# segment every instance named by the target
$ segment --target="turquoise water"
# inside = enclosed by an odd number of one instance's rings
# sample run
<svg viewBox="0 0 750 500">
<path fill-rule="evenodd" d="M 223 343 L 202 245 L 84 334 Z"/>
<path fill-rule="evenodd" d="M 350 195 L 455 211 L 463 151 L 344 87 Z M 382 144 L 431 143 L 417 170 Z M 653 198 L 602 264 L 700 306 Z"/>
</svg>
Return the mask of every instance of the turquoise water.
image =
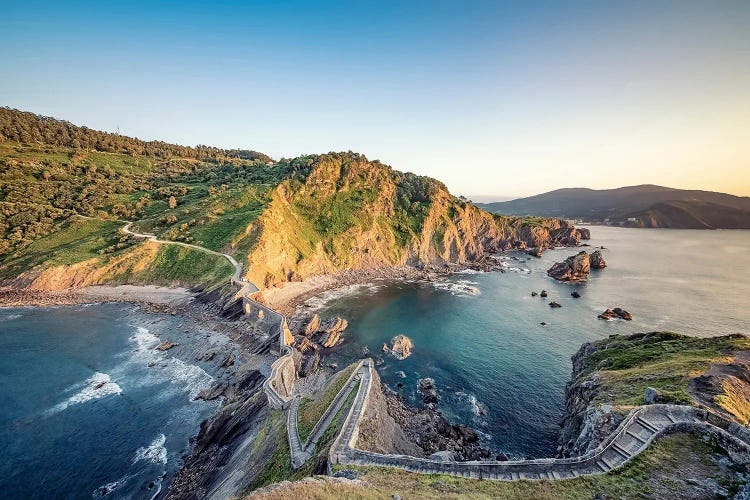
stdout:
<svg viewBox="0 0 750 500">
<path fill-rule="evenodd" d="M 570 376 L 570 358 L 583 343 L 613 334 L 665 330 L 701 336 L 749 332 L 750 318 L 750 231 L 702 231 L 625 229 L 593 226 L 591 246 L 601 246 L 609 268 L 593 272 L 589 282 L 579 287 L 557 283 L 545 275 L 551 264 L 577 252 L 573 249 L 555 249 L 537 260 L 520 253 L 506 255 L 507 273 L 458 274 L 437 283 L 382 282 L 348 291 L 347 295 L 329 294 L 308 303 L 325 318 L 338 314 L 350 320 L 345 342 L 328 355 L 328 362 L 344 363 L 359 357 L 365 345 L 373 356 L 384 359 L 378 369 L 386 384 L 417 404 L 416 384 L 419 377 L 433 377 L 437 384 L 441 409 L 452 421 L 469 423 L 483 433 L 485 441 L 493 450 L 517 458 L 554 455 L 564 401 L 564 387 Z M 414 343 L 413 355 L 402 361 L 381 353 L 379 348 L 397 334 L 406 334 Z M 620 306 L 634 314 L 632 322 L 598 320 L 596 316 L 608 307 Z M 548 290 L 549 298 L 531 297 L 531 291 Z M 547 304 L 552 299 L 564 306 L 553 310 Z M 573 289 L 583 296 L 578 300 L 569 296 Z"/>
<path fill-rule="evenodd" d="M 97 498 L 109 490 L 108 498 L 148 498 L 163 495 L 184 454 L 189 452 L 189 439 L 197 432 L 200 421 L 213 413 L 218 404 L 192 400 L 199 390 L 210 385 L 212 377 L 189 358 L 178 360 L 177 351 L 188 352 L 193 339 L 176 333 L 184 329 L 178 318 L 162 315 L 146 315 L 122 304 L 78 307 L 0 309 L 0 352 L 3 358 L 0 368 L 0 441 L 3 445 L 0 463 L 0 498 Z M 180 342 L 180 347 L 166 353 L 153 351 L 160 341 L 155 333 Z"/>
</svg>

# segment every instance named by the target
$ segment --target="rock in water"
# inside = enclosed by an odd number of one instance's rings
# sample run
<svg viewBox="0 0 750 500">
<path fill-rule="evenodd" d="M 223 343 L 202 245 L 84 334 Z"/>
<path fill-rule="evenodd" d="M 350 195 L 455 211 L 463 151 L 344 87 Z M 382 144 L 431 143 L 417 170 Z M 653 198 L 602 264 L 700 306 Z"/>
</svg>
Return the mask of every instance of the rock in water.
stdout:
<svg viewBox="0 0 750 500">
<path fill-rule="evenodd" d="M 613 311 L 617 316 L 624 320 L 628 321 L 632 320 L 632 314 L 627 311 L 623 309 L 618 307 L 619 308 L 614 308 Z"/>
<path fill-rule="evenodd" d="M 604 319 L 606 320 L 618 318 L 628 321 L 632 320 L 632 314 L 627 311 L 623 309 L 618 307 L 613 309 L 606 309 L 602 314 L 598 315 L 598 319 Z"/>
<path fill-rule="evenodd" d="M 542 290 L 540 294 L 541 299 L 542 298 L 546 298 L 548 295 L 547 291 L 546 290 Z"/>
<path fill-rule="evenodd" d="M 549 306 L 552 308 L 561 308 L 562 306 L 562 305 L 554 301 L 553 301 L 549 303 Z"/>
<path fill-rule="evenodd" d="M 598 319 L 602 319 L 607 320 L 616 318 L 617 316 L 612 310 L 608 308 L 602 314 L 598 315 Z"/>
<path fill-rule="evenodd" d="M 390 350 L 393 355 L 398 359 L 404 359 L 410 355 L 413 347 L 412 341 L 405 335 L 401 334 L 402 335 L 398 335 L 392 339 L 392 345 Z"/>
<path fill-rule="evenodd" d="M 323 347 L 328 348 L 332 347 L 342 342 L 341 333 L 347 328 L 348 324 L 347 320 L 337 317 L 323 324 L 322 329 L 325 333 L 322 342 Z"/>
<path fill-rule="evenodd" d="M 555 263 L 547 272 L 548 275 L 559 281 L 570 282 L 581 282 L 587 280 L 591 268 L 589 254 L 584 251 L 582 251 L 577 254 L 568 258 L 562 262 Z"/>
<path fill-rule="evenodd" d="M 312 335 L 318 331 L 320 327 L 320 318 L 317 313 L 312 318 L 305 328 L 304 335 L 308 337 Z"/>
<path fill-rule="evenodd" d="M 438 398 L 434 379 L 430 378 L 423 378 L 418 381 L 418 392 L 423 400 L 424 404 L 431 408 L 435 408 L 438 403 Z"/>
<path fill-rule="evenodd" d="M 532 297 L 536 297 L 538 295 L 537 292 L 533 291 L 532 290 L 531 295 Z"/>
<path fill-rule="evenodd" d="M 160 351 L 165 351 L 170 349 L 178 345 L 177 343 L 169 341 L 164 341 L 158 345 L 156 349 Z"/>
<path fill-rule="evenodd" d="M 590 254 L 590 267 L 596 269 L 602 269 L 606 267 L 606 263 L 602 255 L 600 250 L 597 250 Z"/>
<path fill-rule="evenodd" d="M 571 291 L 571 297 L 576 298 L 580 298 L 581 296 L 577 291 L 573 291 L 572 293 Z"/>
<path fill-rule="evenodd" d="M 381 352 L 389 352 L 389 348 L 387 344 L 385 343 L 382 345 Z"/>
</svg>

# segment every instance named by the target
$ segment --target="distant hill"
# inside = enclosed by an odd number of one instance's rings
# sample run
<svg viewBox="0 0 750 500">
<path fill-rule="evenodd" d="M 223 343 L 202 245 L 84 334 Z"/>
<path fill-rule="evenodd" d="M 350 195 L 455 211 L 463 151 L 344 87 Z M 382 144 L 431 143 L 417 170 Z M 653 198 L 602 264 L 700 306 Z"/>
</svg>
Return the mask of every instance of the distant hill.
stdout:
<svg viewBox="0 0 750 500">
<path fill-rule="evenodd" d="M 651 227 L 705 229 L 725 228 L 730 229 L 750 229 L 750 197 L 741 197 L 723 193 L 698 190 L 683 190 L 653 185 L 640 185 L 604 190 L 582 188 L 561 189 L 534 196 L 503 202 L 475 204 L 491 212 L 512 215 L 532 215 L 578 219 L 595 223 L 608 223 L 633 227 Z"/>
</svg>

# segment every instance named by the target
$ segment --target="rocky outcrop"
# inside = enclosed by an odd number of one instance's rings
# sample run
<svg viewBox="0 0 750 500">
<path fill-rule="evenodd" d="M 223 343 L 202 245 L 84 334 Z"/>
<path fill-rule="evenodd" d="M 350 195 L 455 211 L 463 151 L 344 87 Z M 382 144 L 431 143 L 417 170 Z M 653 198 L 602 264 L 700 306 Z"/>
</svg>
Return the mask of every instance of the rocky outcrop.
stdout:
<svg viewBox="0 0 750 500">
<path fill-rule="evenodd" d="M 393 338 L 392 340 L 390 349 L 388 349 L 395 358 L 399 359 L 404 359 L 410 355 L 413 347 L 412 341 L 406 336 L 401 334 Z M 388 347 L 384 343 L 384 348 Z"/>
<path fill-rule="evenodd" d="M 319 331 L 321 322 L 318 314 L 314 314 L 307 325 L 305 326 L 304 335 L 308 337 Z"/>
<path fill-rule="evenodd" d="M 598 373 L 590 374 L 583 374 L 586 359 L 597 351 L 597 347 L 586 342 L 572 358 L 573 367 L 571 380 L 566 386 L 566 397 L 565 410 L 558 442 L 558 456 L 567 457 L 580 455 L 596 447 L 617 427 L 624 417 L 624 413 L 609 405 L 596 403 L 595 399 L 598 394 L 600 386 Z"/>
<path fill-rule="evenodd" d="M 618 307 L 613 309 L 606 309 L 602 314 L 598 315 L 598 319 L 602 319 L 607 320 L 619 318 L 628 321 L 632 320 L 632 314 L 624 309 Z"/>
<path fill-rule="evenodd" d="M 423 378 L 418 381 L 417 390 L 424 404 L 431 408 L 436 408 L 438 403 L 438 397 L 434 379 L 430 378 Z"/>
<path fill-rule="evenodd" d="M 590 272 L 590 258 L 588 253 L 582 251 L 577 254 L 568 258 L 562 262 L 555 263 L 547 272 L 548 275 L 559 281 L 574 283 L 582 282 L 587 280 Z"/>
<path fill-rule="evenodd" d="M 590 264 L 591 268 L 596 269 L 602 269 L 606 267 L 606 263 L 604 259 L 600 250 L 596 250 L 590 254 Z"/>
<path fill-rule="evenodd" d="M 541 257 L 543 252 L 543 248 L 541 247 L 532 247 L 526 251 L 526 254 L 539 258 Z"/>
</svg>

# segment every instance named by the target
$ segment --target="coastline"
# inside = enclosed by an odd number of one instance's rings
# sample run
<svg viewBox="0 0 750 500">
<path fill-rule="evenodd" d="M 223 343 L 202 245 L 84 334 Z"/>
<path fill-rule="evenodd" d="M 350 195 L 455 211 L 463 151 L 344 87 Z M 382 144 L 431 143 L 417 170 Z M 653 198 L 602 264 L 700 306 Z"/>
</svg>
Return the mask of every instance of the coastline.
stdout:
<svg viewBox="0 0 750 500">
<path fill-rule="evenodd" d="M 173 288 L 151 285 L 112 285 L 99 285 L 75 289 L 68 289 L 57 291 L 22 289 L 7 287 L 0 288 L 0 308 L 7 307 L 37 307 L 71 305 L 114 302 L 123 302 L 158 305 L 165 305 L 180 306 L 185 305 L 194 299 L 194 294 L 186 288 L 181 287 Z"/>
</svg>

